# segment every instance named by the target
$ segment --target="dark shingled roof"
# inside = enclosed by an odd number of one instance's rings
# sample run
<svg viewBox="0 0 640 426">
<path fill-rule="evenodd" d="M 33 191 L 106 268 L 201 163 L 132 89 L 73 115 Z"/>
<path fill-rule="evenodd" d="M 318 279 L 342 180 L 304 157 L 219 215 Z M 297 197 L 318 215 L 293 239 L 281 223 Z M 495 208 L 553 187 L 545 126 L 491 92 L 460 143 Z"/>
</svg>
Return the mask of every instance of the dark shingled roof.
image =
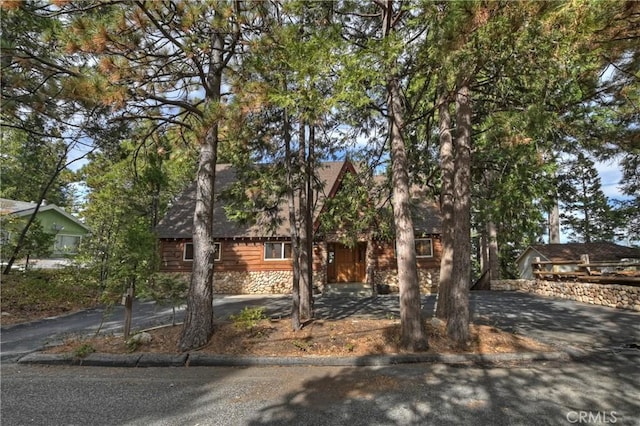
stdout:
<svg viewBox="0 0 640 426">
<path fill-rule="evenodd" d="M 265 228 L 258 225 L 247 225 L 238 223 L 228 219 L 224 210 L 224 204 L 220 202 L 214 202 L 214 226 L 213 237 L 218 238 L 244 238 L 267 237 L 284 237 L 290 235 L 288 220 L 288 209 L 286 200 L 282 200 L 279 215 L 281 224 L 273 231 L 272 235 L 266 235 Z M 167 213 L 157 226 L 156 231 L 160 238 L 192 238 L 193 217 L 196 191 L 196 185 L 194 181 L 181 193 Z M 315 211 L 320 211 L 323 200 L 330 193 L 345 165 L 344 162 L 324 162 L 318 171 L 319 180 L 325 185 L 318 195 L 318 205 Z M 216 166 L 216 173 L 215 188 L 216 196 L 231 186 L 236 180 L 234 168 L 228 164 L 221 164 Z"/>
<path fill-rule="evenodd" d="M 575 260 L 579 260 L 581 255 L 585 254 L 589 255 L 589 260 L 595 262 L 618 261 L 624 258 L 629 258 L 640 259 L 640 249 L 633 248 L 608 242 L 597 242 L 593 243 L 574 243 L 558 244 L 532 245 L 531 247 L 551 261 Z"/>
<path fill-rule="evenodd" d="M 245 225 L 229 220 L 225 214 L 223 202 L 214 202 L 214 227 L 213 236 L 218 239 L 231 238 L 289 237 L 288 210 L 286 200 L 282 200 L 279 213 L 280 225 L 268 235 L 265 227 L 257 224 L 251 225 Z M 195 190 L 196 186 L 194 182 L 181 193 L 167 213 L 157 226 L 156 231 L 159 238 L 166 239 L 172 238 L 181 239 L 192 239 L 193 214 L 195 199 Z M 348 169 L 353 171 L 353 166 L 347 160 L 337 162 L 323 162 L 317 172 L 319 180 L 323 185 L 317 196 L 317 201 L 314 213 L 315 219 L 319 215 L 325 199 L 336 191 L 342 176 Z M 420 202 L 414 204 L 414 227 L 417 234 L 440 234 L 441 221 L 437 204 L 429 202 L 425 202 L 423 197 Z M 231 165 L 222 164 L 216 166 L 216 173 L 215 191 L 218 195 L 236 181 L 235 171 Z M 414 192 L 414 197 L 422 195 Z"/>
<path fill-rule="evenodd" d="M 411 191 L 412 203 L 412 214 L 414 231 L 416 235 L 427 234 L 440 234 L 442 231 L 440 209 L 438 204 L 432 200 L 432 198 L 423 188 L 413 187 Z"/>
</svg>

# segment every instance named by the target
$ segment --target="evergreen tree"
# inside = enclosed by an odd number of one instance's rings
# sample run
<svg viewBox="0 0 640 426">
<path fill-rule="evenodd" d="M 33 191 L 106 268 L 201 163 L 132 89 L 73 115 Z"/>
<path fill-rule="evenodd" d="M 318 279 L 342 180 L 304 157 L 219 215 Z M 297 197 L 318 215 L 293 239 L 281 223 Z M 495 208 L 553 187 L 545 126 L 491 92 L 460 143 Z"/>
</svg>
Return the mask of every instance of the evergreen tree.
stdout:
<svg viewBox="0 0 640 426">
<path fill-rule="evenodd" d="M 205 345 L 213 332 L 213 265 L 214 247 L 212 233 L 215 175 L 219 144 L 222 139 L 228 101 L 223 91 L 229 69 L 237 63 L 238 53 L 246 44 L 242 42 L 243 37 L 249 37 L 259 25 L 264 3 L 225 1 L 208 2 L 156 1 L 143 1 L 116 3 L 94 1 L 64 4 L 60 7 L 73 18 L 68 21 L 66 49 L 76 54 L 83 54 L 99 63 L 87 92 L 118 112 L 120 120 L 150 119 L 156 123 L 154 130 L 159 132 L 175 125 L 183 131 L 184 139 L 196 143 L 198 152 L 193 230 L 194 257 L 185 322 L 178 347 L 184 351 Z"/>
<path fill-rule="evenodd" d="M 640 146 L 628 151 L 621 163 L 623 170 L 622 189 L 625 195 L 630 198 L 618 201 L 618 205 L 616 210 L 616 214 L 621 217 L 621 228 L 622 232 L 621 237 L 629 243 L 632 241 L 640 242 Z"/>
<path fill-rule="evenodd" d="M 66 155 L 64 144 L 53 141 L 48 143 L 41 138 L 18 129 L 5 129 L 2 133 L 2 154 L 0 158 L 0 167 L 2 171 L 2 184 L 0 188 L 0 197 L 15 200 L 36 202 L 42 194 L 43 187 L 49 180 L 52 174 L 56 174 L 57 159 Z M 73 192 L 71 184 L 75 178 L 70 170 L 65 167 L 53 181 L 45 196 L 48 203 L 71 209 L 73 205 Z"/>
<path fill-rule="evenodd" d="M 24 227 L 16 243 L 13 256 L 9 257 L 3 273 L 8 275 L 44 200 L 51 194 L 52 198 L 65 204 L 70 204 L 68 194 L 63 194 L 63 189 L 68 177 L 68 167 L 73 163 L 80 160 L 95 147 L 94 143 L 103 139 L 113 128 L 105 128 L 106 108 L 91 97 L 85 97 L 83 91 L 90 66 L 76 55 L 66 54 L 62 51 L 61 40 L 65 19 L 57 6 L 35 0 L 27 0 L 20 2 L 4 2 L 0 4 L 2 12 L 0 46 L 2 53 L 0 60 L 2 71 L 0 125 L 3 131 L 10 129 L 24 144 L 6 152 L 16 160 L 24 160 L 28 173 L 38 161 L 42 161 L 42 168 L 24 181 L 28 184 L 24 190 L 16 188 L 20 178 L 12 174 L 12 168 L 8 169 L 9 192 L 16 196 L 32 195 L 36 205 L 31 216 Z M 60 180 L 60 174 L 66 175 Z"/>
<path fill-rule="evenodd" d="M 92 232 L 84 243 L 79 259 L 97 279 L 106 298 L 112 301 L 125 291 L 128 285 L 137 286 L 139 291 L 146 292 L 150 278 L 158 268 L 158 248 L 154 228 L 159 218 L 165 213 L 168 204 L 187 183 L 191 181 L 193 173 L 193 156 L 174 147 L 169 136 L 154 135 L 148 138 L 143 137 L 149 126 L 140 126 L 134 134 L 141 137 L 143 142 L 123 141 L 116 150 L 92 154 L 89 163 L 78 172 L 88 190 L 83 209 L 83 215 Z"/>
<path fill-rule="evenodd" d="M 613 241 L 617 224 L 611 207 L 601 187 L 601 181 L 593 161 L 581 151 L 576 156 L 565 163 L 559 176 L 559 183 L 558 190 L 562 208 L 561 218 L 563 222 L 565 231 L 569 232 L 570 241 L 581 242 Z"/>
</svg>

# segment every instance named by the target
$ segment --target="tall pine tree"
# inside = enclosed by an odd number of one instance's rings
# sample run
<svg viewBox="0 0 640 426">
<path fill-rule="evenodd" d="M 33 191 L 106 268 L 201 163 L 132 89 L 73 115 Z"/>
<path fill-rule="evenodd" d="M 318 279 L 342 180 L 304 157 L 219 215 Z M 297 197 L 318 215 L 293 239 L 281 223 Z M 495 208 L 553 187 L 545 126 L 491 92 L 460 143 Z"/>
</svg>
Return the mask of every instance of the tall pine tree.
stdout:
<svg viewBox="0 0 640 426">
<path fill-rule="evenodd" d="M 558 176 L 559 182 L 559 198 L 563 208 L 561 215 L 564 230 L 567 231 L 570 240 L 576 242 L 584 242 L 613 241 L 617 224 L 611 207 L 606 196 L 602 190 L 600 177 L 593 161 L 584 152 L 579 152 L 576 156 L 565 163 L 562 168 L 562 173 Z"/>
</svg>

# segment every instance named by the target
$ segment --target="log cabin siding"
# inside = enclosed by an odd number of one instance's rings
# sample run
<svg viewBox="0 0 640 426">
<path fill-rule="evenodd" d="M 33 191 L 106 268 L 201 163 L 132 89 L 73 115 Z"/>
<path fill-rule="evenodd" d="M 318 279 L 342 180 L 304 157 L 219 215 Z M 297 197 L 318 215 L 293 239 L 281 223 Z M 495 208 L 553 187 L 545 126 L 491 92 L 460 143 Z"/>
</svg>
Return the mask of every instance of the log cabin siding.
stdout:
<svg viewBox="0 0 640 426">
<path fill-rule="evenodd" d="M 384 242 L 375 242 L 375 249 L 374 254 L 377 260 L 376 268 L 380 270 L 393 270 L 397 269 L 397 260 L 395 256 L 394 243 Z M 442 250 L 441 240 L 439 236 L 432 235 L 419 238 L 430 238 L 432 242 L 433 257 L 417 257 L 416 261 L 418 269 L 439 269 Z"/>
<path fill-rule="evenodd" d="M 160 255 L 161 259 L 160 270 L 162 272 L 191 272 L 192 262 L 183 260 L 184 246 L 185 242 L 190 242 L 190 240 L 185 240 L 183 239 L 179 240 L 173 239 L 175 240 L 160 240 Z"/>
<path fill-rule="evenodd" d="M 220 260 L 214 261 L 214 271 L 219 272 L 292 271 L 292 259 L 264 259 L 264 242 L 287 242 L 282 240 L 277 241 L 271 240 L 220 240 L 221 250 Z M 184 259 L 184 248 L 186 243 L 191 243 L 191 239 L 162 239 L 160 243 L 161 261 L 160 272 L 191 272 L 193 261 Z M 314 270 L 322 264 L 319 259 L 320 253 L 314 252 Z"/>
<path fill-rule="evenodd" d="M 275 260 L 264 260 L 264 243 L 271 240 L 222 240 L 218 241 L 221 245 L 221 259 L 214 262 L 214 270 L 222 272 L 269 271 L 289 271 L 293 269 L 291 259 Z M 192 241 L 189 239 L 164 239 L 160 241 L 161 261 L 160 272 L 191 272 L 193 261 L 183 260 L 184 250 L 184 245 Z M 376 260 L 376 269 L 383 270 L 397 270 L 397 262 L 395 257 L 394 244 L 387 242 L 375 242 L 374 253 Z M 432 238 L 433 257 L 425 258 L 417 258 L 418 269 L 438 269 L 440 265 L 440 259 L 442 250 L 440 236 L 431 235 L 426 238 Z M 326 253 L 323 253 L 321 245 L 315 245 L 314 249 L 313 270 L 318 271 L 323 270 L 323 261 L 326 262 Z"/>
</svg>

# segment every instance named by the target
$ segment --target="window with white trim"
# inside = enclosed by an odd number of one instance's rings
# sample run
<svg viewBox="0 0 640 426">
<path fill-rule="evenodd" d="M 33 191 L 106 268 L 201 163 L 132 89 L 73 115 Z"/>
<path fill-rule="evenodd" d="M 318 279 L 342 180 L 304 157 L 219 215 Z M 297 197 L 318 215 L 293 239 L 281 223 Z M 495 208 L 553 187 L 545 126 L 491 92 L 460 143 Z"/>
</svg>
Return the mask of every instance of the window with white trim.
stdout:
<svg viewBox="0 0 640 426">
<path fill-rule="evenodd" d="M 419 258 L 424 258 L 433 257 L 433 244 L 431 238 L 420 238 L 415 240 L 415 244 L 416 256 Z"/>
<path fill-rule="evenodd" d="M 264 260 L 283 260 L 291 258 L 291 243 L 287 242 L 265 242 L 264 245 Z"/>
<path fill-rule="evenodd" d="M 188 261 L 193 261 L 194 255 L 193 243 L 185 243 L 183 250 L 183 260 Z M 213 242 L 214 250 L 214 261 L 221 261 L 221 243 L 217 242 Z"/>
</svg>

